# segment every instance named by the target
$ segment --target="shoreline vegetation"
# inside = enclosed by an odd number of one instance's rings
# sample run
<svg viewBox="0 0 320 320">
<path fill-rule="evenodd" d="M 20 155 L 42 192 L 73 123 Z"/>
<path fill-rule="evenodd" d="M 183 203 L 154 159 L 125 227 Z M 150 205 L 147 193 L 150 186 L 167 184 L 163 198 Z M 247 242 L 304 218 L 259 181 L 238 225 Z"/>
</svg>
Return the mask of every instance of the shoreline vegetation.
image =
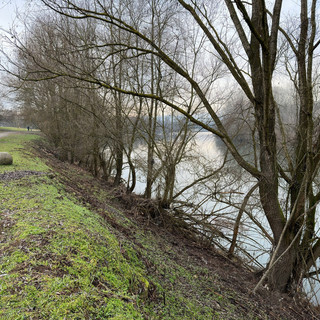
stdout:
<svg viewBox="0 0 320 320">
<path fill-rule="evenodd" d="M 124 202 L 119 195 L 119 190 L 94 177 L 81 168 L 58 160 L 51 151 L 41 146 L 44 139 L 36 135 L 22 134 L 8 135 L 0 140 L 0 151 L 10 152 L 14 158 L 13 166 L 0 166 L 0 319 L 12 320 L 23 319 L 215 319 L 320 319 L 317 313 L 302 297 L 296 299 L 262 288 L 255 294 L 251 293 L 258 280 L 254 274 L 242 267 L 239 261 L 230 260 L 213 248 L 192 237 L 181 226 L 165 217 L 159 217 L 155 220 Z"/>
</svg>

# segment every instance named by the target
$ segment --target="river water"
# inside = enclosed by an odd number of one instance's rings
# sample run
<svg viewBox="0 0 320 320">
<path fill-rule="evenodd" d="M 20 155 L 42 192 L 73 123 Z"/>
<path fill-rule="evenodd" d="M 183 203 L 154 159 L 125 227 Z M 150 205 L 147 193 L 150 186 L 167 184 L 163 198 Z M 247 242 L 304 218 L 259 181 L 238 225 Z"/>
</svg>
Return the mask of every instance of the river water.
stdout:
<svg viewBox="0 0 320 320">
<path fill-rule="evenodd" d="M 240 207 L 245 194 L 255 182 L 242 170 L 238 170 L 233 161 L 229 161 L 225 170 L 220 172 L 201 185 L 197 185 L 184 192 L 177 200 L 184 202 L 192 202 L 196 208 L 197 204 L 201 204 L 196 210 L 184 207 L 184 210 L 188 210 L 198 216 L 204 217 L 222 231 L 231 239 L 233 230 L 233 222 L 240 210 L 229 205 L 228 202 L 233 202 L 236 206 Z M 223 147 L 211 133 L 205 132 L 198 132 L 191 147 L 187 150 L 187 157 L 177 166 L 176 175 L 176 182 L 175 193 L 187 186 L 193 181 L 211 170 L 217 170 L 222 164 L 225 157 L 225 151 Z M 238 240 L 242 248 L 249 252 L 256 260 L 250 262 L 259 267 L 263 267 L 268 260 L 271 248 L 271 244 L 261 233 L 248 218 L 245 213 L 242 219 L 241 234 Z M 138 194 L 143 194 L 146 186 L 146 173 L 144 169 L 147 165 L 147 146 L 142 143 L 136 146 L 133 157 L 133 160 L 137 168 L 137 183 L 134 192 Z M 160 176 L 155 183 L 153 189 L 153 195 L 155 198 L 160 191 L 163 181 Z M 266 222 L 259 210 L 253 208 L 253 202 L 250 206 L 254 214 L 260 222 Z M 129 168 L 125 166 L 123 174 L 125 180 L 129 179 Z M 155 167 L 160 166 L 162 162 L 155 157 Z M 221 241 L 222 245 L 227 246 L 226 241 Z"/>
<path fill-rule="evenodd" d="M 225 168 L 201 185 L 197 185 L 189 189 L 176 199 L 182 202 L 190 202 L 194 204 L 193 209 L 184 205 L 183 209 L 203 220 L 208 221 L 222 232 L 230 239 L 232 238 L 234 222 L 239 212 L 240 207 L 246 194 L 255 182 L 244 170 L 240 169 L 232 160 L 228 160 Z M 226 150 L 221 144 L 211 133 L 198 132 L 191 147 L 187 150 L 187 156 L 177 167 L 175 192 L 177 192 L 208 171 L 218 169 L 224 161 Z M 255 225 L 245 212 L 241 220 L 240 232 L 237 240 L 240 247 L 244 251 L 238 250 L 237 252 L 248 264 L 258 268 L 263 268 L 269 260 L 272 248 L 272 244 L 263 233 L 260 228 Z M 134 192 L 138 194 L 143 194 L 146 186 L 146 173 L 144 169 L 147 165 L 147 146 L 141 143 L 135 147 L 133 160 L 137 168 L 137 183 Z M 256 190 L 246 208 L 264 227 L 266 232 L 271 233 L 266 218 L 262 212 Z M 153 196 L 156 197 L 161 190 L 162 180 L 160 176 L 156 181 L 153 188 Z M 226 248 L 230 247 L 230 242 L 216 238 L 217 242 Z M 320 298 L 318 283 L 315 288 L 318 294 L 311 300 L 318 305 L 317 296 Z M 129 179 L 129 168 L 125 166 L 123 174 L 125 180 Z M 155 169 L 161 165 L 161 161 L 155 157 Z M 305 286 L 306 292 L 311 292 L 311 285 L 306 282 Z M 230 202 L 235 205 L 231 207 Z M 245 250 L 249 255 L 244 254 Z"/>
</svg>

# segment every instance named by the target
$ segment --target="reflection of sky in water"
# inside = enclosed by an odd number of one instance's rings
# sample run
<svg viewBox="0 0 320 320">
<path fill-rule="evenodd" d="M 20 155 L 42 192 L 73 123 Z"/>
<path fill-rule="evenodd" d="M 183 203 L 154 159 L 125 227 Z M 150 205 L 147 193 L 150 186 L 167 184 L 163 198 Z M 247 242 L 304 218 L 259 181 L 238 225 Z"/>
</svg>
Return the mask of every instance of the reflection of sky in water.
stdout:
<svg viewBox="0 0 320 320">
<path fill-rule="evenodd" d="M 199 132 L 196 137 L 196 142 L 192 147 L 191 156 L 202 156 L 201 163 L 206 166 L 211 168 L 217 169 L 222 163 L 224 155 L 222 148 L 218 146 L 216 140 L 212 134 L 207 132 Z M 243 247 L 256 257 L 260 264 L 265 265 L 268 258 L 268 253 L 261 254 L 261 249 L 270 250 L 270 244 L 260 233 L 244 213 L 243 216 L 243 225 L 242 232 L 247 237 L 239 237 L 239 241 L 241 242 Z M 176 178 L 177 190 L 180 190 L 202 175 L 204 170 L 202 165 L 197 162 L 188 161 L 184 161 L 177 166 Z M 231 209 L 225 204 L 217 202 L 209 199 L 203 203 L 200 209 L 207 212 L 218 212 L 221 217 L 220 225 L 223 225 L 225 219 L 234 219 L 238 212 L 238 210 Z M 192 198 L 192 201 L 196 203 L 201 202 L 208 196 L 209 190 L 197 187 L 188 189 L 179 199 L 186 202 Z M 139 144 L 136 149 L 133 156 L 133 160 L 139 164 L 146 166 L 147 152 L 147 145 Z M 135 191 L 138 194 L 143 194 L 146 186 L 145 176 L 142 170 L 138 168 L 137 173 L 137 183 Z M 242 183 L 243 192 L 240 192 L 239 203 L 248 187 Z M 129 168 L 125 166 L 123 178 L 128 180 Z M 223 231 L 230 236 L 232 230 L 230 228 Z M 265 219 L 262 215 L 256 212 L 260 216 L 258 220 Z M 155 163 L 160 165 L 159 160 L 155 159 Z M 156 194 L 156 187 L 154 187 L 154 197 Z M 238 186 L 236 191 L 241 191 Z M 227 190 L 233 189 L 230 186 Z M 218 223 L 218 220 L 211 222 Z M 197 201 L 194 199 L 195 193 Z"/>
<path fill-rule="evenodd" d="M 244 212 L 242 219 L 241 235 L 238 236 L 238 243 L 253 257 L 258 261 L 257 265 L 265 266 L 268 261 L 272 246 L 268 239 L 263 235 L 257 226 L 253 224 L 249 217 Z M 221 165 L 224 154 L 220 144 L 211 133 L 203 132 L 199 132 L 196 137 L 196 142 L 192 148 L 191 154 L 196 155 L 203 156 L 203 160 L 209 167 L 217 168 Z M 185 186 L 189 184 L 203 173 L 203 168 L 192 163 L 193 162 L 184 161 L 178 165 L 177 173 L 177 189 L 181 189 Z M 203 210 L 209 212 L 219 212 L 222 218 L 221 223 L 230 219 L 231 223 L 238 213 L 238 210 L 229 208 L 224 204 L 218 203 L 209 199 L 202 207 Z M 146 146 L 141 144 L 136 148 L 133 159 L 146 166 L 147 150 Z M 143 194 L 145 187 L 145 180 L 143 171 L 139 169 L 137 173 L 138 179 L 135 191 L 137 193 Z M 262 212 L 257 210 L 253 210 L 253 214 L 271 235 L 266 218 Z M 188 202 L 189 196 L 193 196 L 196 192 L 199 202 L 207 195 L 197 192 L 197 189 L 189 189 L 181 199 Z M 237 191 L 243 191 L 238 196 L 240 204 L 250 185 L 244 183 L 237 187 Z M 226 235 L 232 237 L 232 226 L 231 228 L 223 230 Z M 129 168 L 124 169 L 124 178 L 128 178 Z M 223 240 L 218 241 L 227 248 L 230 244 Z M 243 254 L 238 252 L 247 262 L 251 260 Z M 306 290 L 310 292 L 310 284 L 306 283 Z M 280 193 L 285 197 L 285 190 L 280 189 Z M 249 177 L 244 175 L 242 181 L 246 181 Z M 155 163 L 160 165 L 159 160 L 155 159 Z M 157 193 L 154 188 L 154 195 Z M 315 297 L 312 301 L 316 302 Z M 229 190 L 233 188 L 229 187 Z"/>
</svg>

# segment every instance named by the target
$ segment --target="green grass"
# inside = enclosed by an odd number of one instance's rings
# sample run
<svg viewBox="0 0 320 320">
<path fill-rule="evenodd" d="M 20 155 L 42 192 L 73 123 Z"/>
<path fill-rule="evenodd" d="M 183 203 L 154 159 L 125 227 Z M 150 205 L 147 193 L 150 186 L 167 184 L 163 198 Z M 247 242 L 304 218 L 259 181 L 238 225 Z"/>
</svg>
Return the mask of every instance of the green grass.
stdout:
<svg viewBox="0 0 320 320">
<path fill-rule="evenodd" d="M 13 166 L 0 166 L 0 173 L 21 170 L 42 171 L 42 175 L 24 177 L 18 180 L 0 181 L 0 294 L 0 320 L 35 319 L 133 319 L 255 319 L 254 315 L 237 316 L 233 304 L 225 297 L 220 294 L 220 279 L 198 264 L 192 264 L 184 251 L 174 251 L 171 243 L 167 242 L 162 236 L 143 229 L 119 210 L 109 205 L 110 209 L 103 212 L 115 222 L 112 226 L 88 205 L 80 202 L 73 193 L 67 192 L 65 186 L 56 178 L 49 174 L 51 169 L 28 146 L 36 139 L 42 139 L 34 135 L 9 135 L 0 140 L 0 150 L 12 153 L 14 160 Z M 108 190 L 96 187 L 93 181 L 90 193 L 102 202 L 112 198 Z M 83 173 L 77 178 L 77 170 L 68 169 L 68 173 L 76 183 L 85 177 Z M 233 298 L 233 292 L 228 295 Z M 88 175 L 87 179 L 94 179 Z M 115 225 L 121 226 L 118 230 Z"/>
<path fill-rule="evenodd" d="M 40 136 L 34 135 L 12 134 L 0 139 L 0 152 L 9 152 L 13 157 L 13 165 L 4 165 L 0 166 L 0 173 L 14 171 L 26 170 L 39 171 L 49 171 L 49 169 L 42 160 L 40 160 L 37 156 L 33 155 L 31 151 L 25 148 L 26 144 L 38 139 Z"/>
<path fill-rule="evenodd" d="M 27 131 L 27 128 L 13 127 L 0 127 L 0 131 L 20 131 L 24 132 L 22 131 Z"/>
<path fill-rule="evenodd" d="M 122 255 L 120 245 L 116 237 L 110 231 L 100 216 L 79 205 L 71 195 L 65 193 L 61 185 L 46 176 L 34 176 L 17 180 L 1 182 L 0 191 L 0 206 L 2 223 L 11 225 L 11 228 L 4 228 L 6 240 L 0 244 L 1 256 L 0 273 L 1 277 L 0 292 L 0 319 L 23 319 L 36 317 L 43 319 L 84 319 L 88 317 L 96 319 L 143 319 L 135 302 L 138 295 L 147 289 L 144 284 L 148 283 L 142 269 L 132 267 Z M 8 137 L 1 141 L 1 150 L 12 152 L 15 160 L 14 170 L 35 170 L 48 171 L 48 167 L 38 158 L 34 158 L 31 153 L 26 154 L 20 145 L 35 137 L 16 135 Z M 132 291 L 134 281 L 141 292 Z M 8 171 L 9 166 L 4 170 Z"/>
<path fill-rule="evenodd" d="M 13 131 L 26 132 L 28 131 L 27 128 L 15 127 L 0 127 L 0 131 Z M 37 129 L 31 129 L 33 133 L 34 132 L 38 132 L 41 130 Z"/>
<path fill-rule="evenodd" d="M 120 251 L 120 246 L 115 236 L 108 231 L 98 215 L 92 215 L 90 211 L 76 204 L 74 200 L 57 189 L 48 178 L 41 177 L 22 183 L 12 182 L 0 191 L 2 202 L 1 209 L 9 212 L 15 224 L 11 230 L 9 238 L 1 248 L 3 253 L 0 270 L 0 274 L 8 274 L 2 278 L 0 294 L 2 298 L 0 316 L 4 319 L 18 319 L 20 314 L 27 316 L 40 316 L 44 319 L 62 319 L 67 316 L 71 319 L 81 318 L 87 313 L 96 318 L 98 313 L 106 313 L 111 317 L 116 317 L 119 311 L 125 318 L 138 319 L 138 312 L 133 303 L 135 292 L 130 292 L 129 280 L 135 278 L 139 286 L 144 284 L 144 276 L 141 270 L 133 269 L 122 255 Z M 102 290 L 95 288 L 94 281 L 103 285 Z M 39 271 L 48 271 L 43 273 Z"/>
</svg>

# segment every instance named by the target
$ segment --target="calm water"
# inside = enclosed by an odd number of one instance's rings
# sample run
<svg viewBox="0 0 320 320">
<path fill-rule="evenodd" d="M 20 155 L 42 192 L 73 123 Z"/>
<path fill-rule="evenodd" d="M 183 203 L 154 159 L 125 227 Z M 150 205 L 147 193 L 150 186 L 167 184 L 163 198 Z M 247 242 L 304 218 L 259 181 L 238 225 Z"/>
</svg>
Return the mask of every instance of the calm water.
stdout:
<svg viewBox="0 0 320 320">
<path fill-rule="evenodd" d="M 244 197 L 254 182 L 247 173 L 237 167 L 232 160 L 227 165 L 227 169 L 213 177 L 204 184 L 195 186 L 184 193 L 177 200 L 192 203 L 199 206 L 196 210 L 184 207 L 187 212 L 195 215 L 199 218 L 204 218 L 215 226 L 231 239 L 233 232 L 233 223 L 238 213 Z M 219 168 L 223 162 L 225 154 L 224 149 L 211 133 L 200 132 L 196 136 L 195 141 L 187 152 L 187 158 L 182 161 L 178 166 L 176 172 L 176 185 L 175 192 L 177 192 L 204 174 L 207 170 L 211 170 Z M 248 263 L 259 268 L 264 267 L 269 259 L 272 246 L 270 242 L 248 216 L 244 213 L 242 217 L 241 233 L 238 237 L 238 244 L 251 255 L 252 259 L 239 251 L 238 252 Z M 145 172 L 147 156 L 147 148 L 144 144 L 139 144 L 134 151 L 133 159 L 137 169 L 137 183 L 134 192 L 138 194 L 143 194 L 146 186 Z M 259 202 L 258 198 L 253 198 L 252 202 L 248 204 L 247 208 L 261 224 L 265 227 L 267 232 L 270 232 L 266 219 L 261 211 L 261 209 L 254 204 Z M 153 188 L 153 195 L 156 196 L 160 190 L 164 180 L 160 177 L 156 181 Z M 129 168 L 125 166 L 123 174 L 124 179 L 129 179 Z M 229 241 L 214 239 L 227 248 L 230 246 Z M 161 161 L 155 157 L 155 163 L 154 167 L 157 168 L 161 166 Z M 305 286 L 307 292 L 311 291 L 310 285 L 306 281 Z M 225 203 L 232 201 L 238 208 L 233 207 Z M 318 291 L 317 297 L 320 298 L 319 287 L 317 283 L 316 288 Z M 312 301 L 317 304 L 317 298 L 313 297 Z M 219 193 L 218 200 L 215 192 Z"/>
<path fill-rule="evenodd" d="M 185 202 L 191 202 L 196 205 L 201 204 L 197 210 L 193 210 L 186 208 L 183 210 L 188 210 L 196 215 L 201 215 L 204 217 L 210 215 L 209 220 L 231 238 L 233 225 L 232 222 L 240 210 L 215 199 L 216 196 L 210 196 L 217 191 L 221 193 L 220 199 L 226 202 L 232 201 L 240 207 L 243 198 L 253 182 L 247 174 L 241 170 L 236 169 L 237 167 L 230 161 L 228 164 L 228 168 L 224 173 L 219 173 L 203 185 L 197 185 L 183 193 L 177 200 Z M 201 132 L 196 135 L 195 141 L 187 152 L 187 158 L 178 165 L 176 172 L 176 192 L 182 189 L 196 179 L 203 175 L 206 170 L 215 170 L 221 166 L 225 155 L 224 150 L 211 133 Z M 243 214 L 241 231 L 242 235 L 239 238 L 239 242 L 243 248 L 249 252 L 257 261 L 257 266 L 264 266 L 268 260 L 271 247 L 270 243 L 253 224 L 248 218 L 246 214 Z M 140 144 L 136 148 L 133 157 L 133 159 L 137 167 L 137 183 L 134 192 L 138 194 L 143 194 L 146 186 L 146 176 L 143 168 L 147 167 L 147 145 Z M 153 195 L 156 196 L 163 181 L 160 177 L 155 183 L 153 189 Z M 265 218 L 257 211 L 252 210 L 261 223 Z M 129 173 L 129 167 L 124 168 L 123 178 L 127 180 Z M 155 168 L 159 167 L 161 163 L 160 159 L 155 158 Z M 222 241 L 223 245 L 228 245 L 226 241 Z"/>
</svg>

